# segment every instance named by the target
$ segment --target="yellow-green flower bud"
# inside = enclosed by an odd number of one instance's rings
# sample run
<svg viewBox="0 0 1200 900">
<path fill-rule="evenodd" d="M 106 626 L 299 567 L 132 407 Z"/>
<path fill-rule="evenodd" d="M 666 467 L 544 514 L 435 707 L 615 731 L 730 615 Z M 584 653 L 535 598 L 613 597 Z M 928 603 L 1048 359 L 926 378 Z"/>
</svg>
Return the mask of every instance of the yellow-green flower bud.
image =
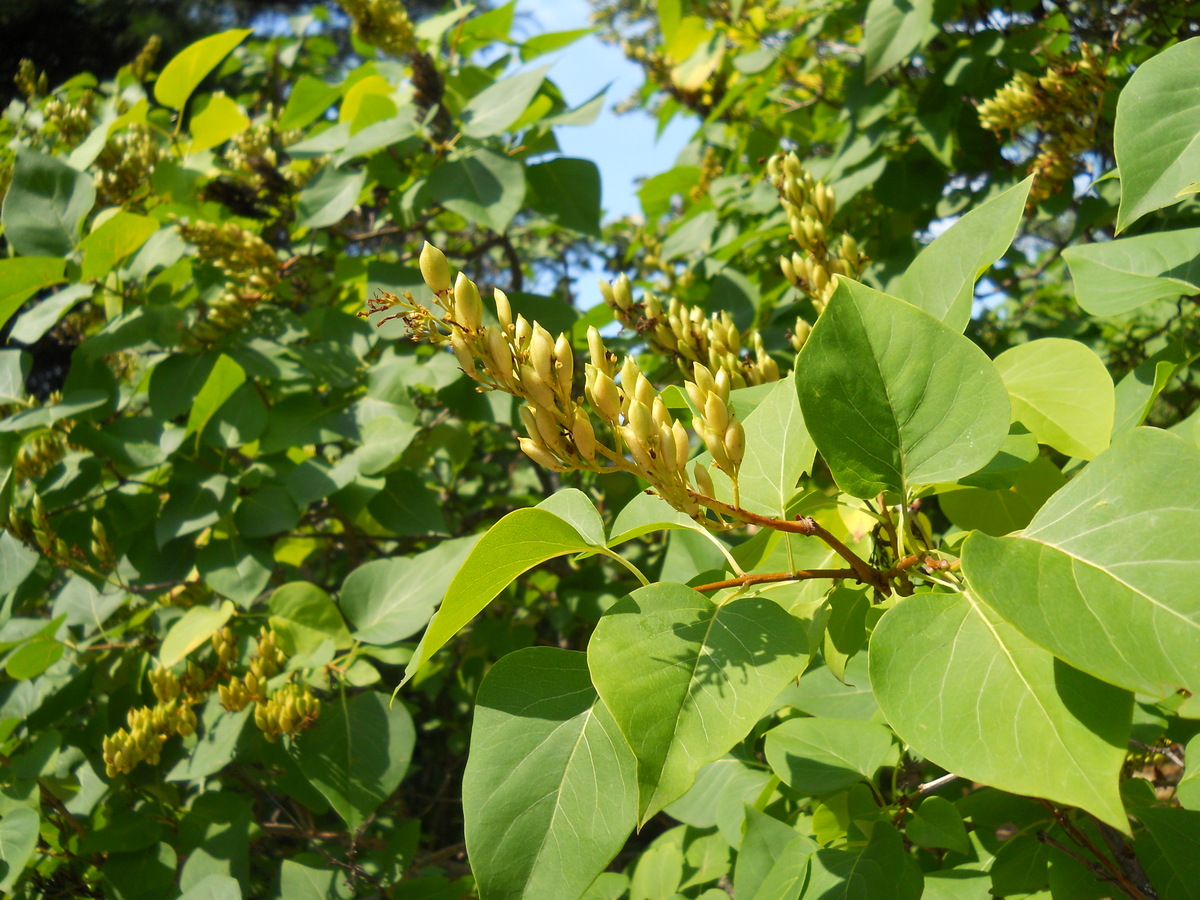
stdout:
<svg viewBox="0 0 1200 900">
<path fill-rule="evenodd" d="M 462 371 L 472 378 L 476 372 L 474 357 L 466 339 L 461 332 L 454 330 L 450 335 L 451 348 Z"/>
<path fill-rule="evenodd" d="M 735 418 L 730 421 L 724 437 L 724 443 L 726 454 L 733 469 L 739 468 L 744 456 L 745 446 L 745 437 L 744 430 L 739 421 Z"/>
<path fill-rule="evenodd" d="M 460 326 L 469 332 L 473 332 L 480 328 L 482 321 L 482 301 L 477 286 L 461 272 L 459 272 L 454 287 L 454 310 L 456 320 Z"/>
<path fill-rule="evenodd" d="M 450 269 L 446 258 L 442 251 L 425 241 L 419 257 L 419 266 L 423 279 L 430 290 L 439 295 L 449 291 L 451 284 Z"/>
<path fill-rule="evenodd" d="M 596 442 L 594 430 L 586 413 L 581 407 L 576 407 L 573 424 L 571 428 L 572 438 L 576 448 L 582 457 L 589 462 L 595 459 L 596 447 Z"/>
<path fill-rule="evenodd" d="M 611 377 L 602 371 L 593 368 L 594 374 L 589 398 L 593 406 L 606 421 L 614 424 L 620 416 L 622 403 L 621 392 Z"/>
<path fill-rule="evenodd" d="M 615 305 L 618 309 L 623 311 L 629 309 L 633 304 L 631 285 L 630 281 L 625 274 L 621 274 L 611 288 Z"/>
<path fill-rule="evenodd" d="M 729 425 L 729 412 L 725 403 L 715 392 L 709 394 L 706 400 L 703 413 L 707 427 L 719 434 L 723 434 Z"/>
<path fill-rule="evenodd" d="M 559 393 L 564 398 L 570 398 L 572 393 L 574 356 L 571 345 L 565 334 L 560 334 L 554 345 L 555 371 Z"/>
<path fill-rule="evenodd" d="M 496 307 L 497 317 L 501 327 L 506 331 L 512 328 L 513 323 L 511 306 L 506 294 L 498 288 L 494 288 L 494 298 Z"/>
<path fill-rule="evenodd" d="M 567 467 L 563 466 L 547 449 L 527 438 L 517 438 L 521 449 L 528 457 L 536 463 L 553 471 L 560 472 L 568 471 Z"/>
<path fill-rule="evenodd" d="M 674 420 L 671 427 L 674 437 L 674 442 L 676 453 L 676 458 L 675 462 L 676 466 L 681 472 L 685 472 L 688 459 L 690 452 L 690 445 L 687 432 L 680 421 Z"/>
<path fill-rule="evenodd" d="M 707 468 L 699 463 L 696 463 L 693 470 L 693 479 L 698 492 L 703 496 L 715 499 L 715 488 Z"/>
</svg>

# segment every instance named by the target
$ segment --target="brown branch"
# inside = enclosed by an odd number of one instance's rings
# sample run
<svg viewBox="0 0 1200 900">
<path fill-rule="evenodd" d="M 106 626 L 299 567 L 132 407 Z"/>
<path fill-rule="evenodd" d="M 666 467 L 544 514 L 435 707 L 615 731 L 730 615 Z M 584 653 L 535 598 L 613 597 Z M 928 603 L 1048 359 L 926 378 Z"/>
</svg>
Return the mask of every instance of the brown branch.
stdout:
<svg viewBox="0 0 1200 900">
<path fill-rule="evenodd" d="M 1091 853 L 1110 874 L 1114 884 L 1133 900 L 1158 900 L 1158 895 L 1146 880 L 1145 884 L 1146 890 L 1139 889 L 1122 870 L 1125 866 L 1120 868 L 1089 839 L 1069 818 L 1065 812 L 1048 801 L 1039 798 L 1039 802 L 1049 810 L 1056 821 L 1073 841 Z M 1129 851 L 1129 855 L 1140 872 L 1136 858 Z M 1102 830 L 1106 826 L 1102 823 L 1098 823 Z"/>
<path fill-rule="evenodd" d="M 837 579 L 858 578 L 854 569 L 819 569 L 763 574 L 749 574 L 726 580 L 710 583 L 692 588 L 700 593 L 735 587 L 745 587 L 754 585 L 816 579 Z"/>
<path fill-rule="evenodd" d="M 702 505 L 748 524 L 752 524 L 778 531 L 816 537 L 828 546 L 851 566 L 858 581 L 870 585 L 885 593 L 890 593 L 890 588 L 882 573 L 871 566 L 813 518 L 798 516 L 793 520 L 777 519 L 760 515 L 689 490 L 688 493 Z"/>
</svg>

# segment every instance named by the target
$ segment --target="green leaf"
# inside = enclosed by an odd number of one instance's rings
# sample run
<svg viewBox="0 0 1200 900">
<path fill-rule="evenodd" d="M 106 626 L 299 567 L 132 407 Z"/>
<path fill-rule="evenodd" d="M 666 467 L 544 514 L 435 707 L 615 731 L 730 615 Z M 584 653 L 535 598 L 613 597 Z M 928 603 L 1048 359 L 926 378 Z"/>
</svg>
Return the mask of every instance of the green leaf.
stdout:
<svg viewBox="0 0 1200 900">
<path fill-rule="evenodd" d="M 741 844 L 747 806 L 760 796 L 773 777 L 756 764 L 752 767 L 738 759 L 726 758 L 701 767 L 692 788 L 679 800 L 669 805 L 665 811 L 674 818 L 697 828 L 707 829 L 716 826 L 723 839 L 733 848 Z"/>
<path fill-rule="evenodd" d="M 751 900 L 790 900 L 797 897 L 808 873 L 811 855 L 817 851 L 817 844 L 809 837 L 798 833 L 785 823 L 745 804 L 746 826 L 733 875 L 736 897 Z"/>
<path fill-rule="evenodd" d="M 367 173 L 365 169 L 357 171 L 345 171 L 332 166 L 325 166 L 314 180 L 299 193 L 297 210 L 298 220 L 296 226 L 313 229 L 324 228 L 338 223 L 354 208 L 365 184 Z"/>
<path fill-rule="evenodd" d="M 612 547 L 656 531 L 679 528 L 693 530 L 698 530 L 703 528 L 686 514 L 677 510 L 661 498 L 651 493 L 639 492 L 622 509 L 613 523 L 611 536 L 607 544 Z"/>
<path fill-rule="evenodd" d="M 95 204 L 95 190 L 91 175 L 74 169 L 62 161 L 21 146 L 17 151 L 10 185 L 4 199 L 0 221 L 3 225 L 5 237 L 14 251 L 21 256 L 44 257 L 62 257 L 70 253 L 79 239 L 82 222 Z"/>
<path fill-rule="evenodd" d="M 540 509 L 520 509 L 508 514 L 493 526 L 475 545 L 466 561 L 454 576 L 438 611 L 432 620 L 406 669 L 402 685 L 408 681 L 428 659 L 451 639 L 519 575 L 552 558 L 596 548 L 571 525 L 553 513 Z"/>
<path fill-rule="evenodd" d="M 429 190 L 432 199 L 469 220 L 498 232 L 503 232 L 521 207 L 525 197 L 526 183 L 522 163 L 485 149 L 481 149 L 469 156 L 461 156 L 444 163 L 433 171 L 429 178 Z"/>
<path fill-rule="evenodd" d="M 32 256 L 0 259 L 0 326 L 7 322 L 26 300 L 40 290 L 64 280 L 65 260 L 61 258 Z M 19 399 L 24 397 L 23 389 Z"/>
<path fill-rule="evenodd" d="M 227 623 L 234 611 L 234 604 L 225 599 L 217 608 L 202 606 L 195 606 L 190 609 L 170 627 L 159 649 L 159 663 L 168 669 L 181 661 L 190 653 L 204 644 Z"/>
<path fill-rule="evenodd" d="M 813 855 L 809 882 L 800 896 L 801 900 L 858 900 L 878 897 L 890 900 L 918 900 L 922 897 L 923 877 L 915 859 L 907 852 L 899 832 L 885 821 L 874 824 L 868 844 L 860 851 L 825 849 L 819 850 Z"/>
<path fill-rule="evenodd" d="M 501 134 L 519 120 L 542 85 L 549 67 L 541 67 L 500 80 L 479 93 L 463 108 L 461 115 L 463 133 L 469 137 L 483 138 Z"/>
<path fill-rule="evenodd" d="M 595 163 L 589 160 L 569 158 L 558 158 L 527 167 L 526 173 L 532 194 L 529 202 L 534 209 L 554 219 L 563 227 L 598 237 L 600 233 L 601 189 L 600 172 Z"/>
<path fill-rule="evenodd" d="M 871 498 L 888 489 L 903 494 L 910 486 L 956 480 L 986 465 L 1004 443 L 1009 429 L 1008 394 L 992 363 L 975 344 L 917 307 L 843 278 L 798 357 L 795 375 L 800 404 L 808 430 L 841 488 L 856 497 Z"/>
<path fill-rule="evenodd" d="M 1197 173 L 1200 169 L 1200 99 L 1195 95 L 1193 74 L 1200 62 L 1200 41 L 1194 38 L 1178 44 L 1150 58 L 1135 71 L 1118 98 L 1114 130 L 1114 149 L 1121 180 L 1121 197 L 1116 229 L 1119 233 L 1145 214 L 1177 202 L 1185 196 L 1196 191 Z"/>
<path fill-rule="evenodd" d="M 1122 831 L 1128 830 L 1117 781 L 1126 752 L 1132 712 L 1132 696 L 1069 667 L 1024 636 L 969 593 L 945 594 L 928 593 L 911 596 L 883 614 L 873 633 L 869 651 L 871 681 L 885 719 L 914 752 L 953 773 L 1013 793 L 1035 796 L 1084 809 Z"/>
<path fill-rule="evenodd" d="M 1024 424 L 1040 443 L 1048 445 L 1068 456 L 1091 459 L 1108 447 L 1112 430 L 1115 405 L 1115 391 L 1111 377 L 1100 358 L 1083 343 L 1058 338 L 1043 338 L 1013 347 L 995 358 L 995 365 L 1009 393 L 1013 420 Z"/>
<path fill-rule="evenodd" d="M 746 452 L 739 474 L 740 500 L 744 508 L 767 515 L 782 516 L 795 493 L 799 477 L 812 469 L 816 448 L 807 430 L 796 391 L 786 378 L 772 386 L 768 394 L 743 421 L 746 438 Z"/>
<path fill-rule="evenodd" d="M 913 0 L 899 4 L 893 0 L 872 0 L 867 10 L 863 38 L 863 48 L 866 70 L 865 80 L 868 84 L 881 76 L 925 44 L 936 30 L 933 24 L 933 0 Z"/>
<path fill-rule="evenodd" d="M 971 845 L 961 815 L 953 803 L 939 796 L 931 796 L 924 799 L 915 811 L 913 818 L 905 824 L 905 834 L 909 840 L 921 847 L 951 850 L 958 853 L 969 854 Z"/>
<path fill-rule="evenodd" d="M 1176 375 L 1200 355 L 1190 350 L 1181 341 L 1169 345 L 1144 361 L 1123 377 L 1116 387 L 1113 437 L 1140 425 L 1145 421 L 1156 399 Z"/>
<path fill-rule="evenodd" d="M 293 84 L 281 117 L 278 126 L 281 131 L 304 128 L 320 117 L 342 93 L 338 86 L 329 84 L 311 75 L 303 74 Z"/>
<path fill-rule="evenodd" d="M 998 538 L 973 533 L 963 546 L 963 570 L 984 601 L 1029 637 L 1068 663 L 1112 684 L 1161 698 L 1181 687 L 1200 692 L 1200 658 L 1192 651 L 1200 637 L 1200 596 L 1193 588 L 1200 575 L 1200 550 L 1195 542 L 1181 537 L 1200 531 L 1200 450 L 1174 435 L 1155 429 L 1139 428 L 1126 433 L 1046 503 L 1021 535 Z"/>
<path fill-rule="evenodd" d="M 264 538 L 292 530 L 298 523 L 302 513 L 292 499 L 289 491 L 284 485 L 272 484 L 258 489 L 242 497 L 238 503 L 233 521 L 241 536 L 249 538 Z"/>
<path fill-rule="evenodd" d="M 10 807 L 0 820 L 0 858 L 8 867 L 0 883 L 0 891 L 10 892 L 24 870 L 37 845 L 40 825 L 40 817 L 37 811 L 28 807 L 15 805 Z"/>
<path fill-rule="evenodd" d="M 368 510 L 382 526 L 394 535 L 419 535 L 446 532 L 446 524 L 438 495 L 424 485 L 417 474 L 407 469 L 398 469 L 388 474 L 383 488 L 368 502 Z"/>
<path fill-rule="evenodd" d="M 1066 248 L 1062 255 L 1067 262 L 1073 280 L 1076 300 L 1083 309 L 1095 316 L 1118 316 L 1155 301 L 1171 301 L 1200 292 L 1200 227 L 1138 236 L 1117 240 L 1083 244 Z"/>
<path fill-rule="evenodd" d="M 546 53 L 566 47 L 580 39 L 596 32 L 595 27 L 533 35 L 521 45 L 520 55 L 523 62 L 527 62 Z"/>
<path fill-rule="evenodd" d="M 761 598 L 738 598 L 718 607 L 703 595 L 681 584 L 661 583 L 638 589 L 614 605 L 599 623 L 589 643 L 588 658 L 595 687 L 613 715 L 638 759 L 640 822 L 645 823 L 664 806 L 684 795 L 694 782 L 698 768 L 723 756 L 748 732 L 783 687 L 803 670 L 806 660 L 803 626 L 775 603 Z"/>
<path fill-rule="evenodd" d="M 304 655 L 319 647 L 324 641 L 331 640 L 336 648 L 345 648 L 353 642 L 334 603 L 324 590 L 307 582 L 290 582 L 272 592 L 269 605 L 271 627 L 279 634 L 281 648 L 290 656 Z"/>
<path fill-rule="evenodd" d="M 32 356 L 24 350 L 12 349 L 0 350 L 0 404 L 20 404 L 24 402 L 26 394 L 25 386 L 32 362 Z M 4 275 L 4 260 L 0 260 L 0 280 Z"/>
<path fill-rule="evenodd" d="M 1137 810 L 1136 815 L 1146 828 L 1146 834 L 1139 834 L 1135 844 L 1135 850 L 1160 898 L 1164 900 L 1200 900 L 1200 812 L 1190 810 L 1146 808 Z"/>
<path fill-rule="evenodd" d="M 292 900 L 328 900 L 339 895 L 337 885 L 345 880 L 344 876 L 338 869 L 321 869 L 303 865 L 290 859 L 285 859 L 280 866 L 280 896 Z"/>
<path fill-rule="evenodd" d="M 624 844 L 637 819 L 637 785 L 633 755 L 590 682 L 585 654 L 548 647 L 532 647 L 505 656 L 490 669 L 479 690 L 462 795 L 467 847 L 482 897 L 571 899 L 581 896 Z"/>
<path fill-rule="evenodd" d="M 251 121 L 237 102 L 223 93 L 218 92 L 204 97 L 193 106 L 188 127 L 193 138 L 187 152 L 197 153 L 217 146 L 249 127 Z"/>
<path fill-rule="evenodd" d="M 43 638 L 30 641 L 13 651 L 5 661 L 5 673 L 15 680 L 26 680 L 36 677 L 64 656 L 65 646 L 53 638 Z"/>
<path fill-rule="evenodd" d="M 252 29 L 234 29 L 207 37 L 191 44 L 169 61 L 159 75 L 154 86 L 154 96 L 159 103 L 177 110 L 182 110 L 190 96 L 208 74 L 237 46 L 252 33 Z"/>
<path fill-rule="evenodd" d="M 950 491 L 938 495 L 938 506 L 953 524 L 966 531 L 977 530 L 998 537 L 1026 527 L 1049 498 L 1068 481 L 1060 469 L 1044 457 L 1038 457 L 1030 464 L 1018 470 L 1012 478 L 1012 486 L 1002 489 L 970 488 Z"/>
<path fill-rule="evenodd" d="M 571 525 L 585 541 L 595 548 L 600 548 L 606 545 L 605 529 L 602 517 L 589 497 L 579 489 L 567 488 L 558 491 L 538 504 L 536 508 L 550 512 Z"/>
<path fill-rule="evenodd" d="M 1186 767 L 1183 777 L 1176 787 L 1176 796 L 1183 807 L 1192 810 L 1200 811 L 1200 766 L 1195 765 L 1195 761 L 1200 758 L 1200 736 L 1193 736 L 1187 743 L 1184 756 L 1185 761 L 1190 759 L 1193 763 Z"/>
<path fill-rule="evenodd" d="M 246 380 L 246 372 L 234 359 L 225 354 L 221 354 L 209 372 L 190 409 L 186 430 L 187 435 L 197 432 L 202 432 L 210 419 Z"/>
<path fill-rule="evenodd" d="M 882 725 L 850 719 L 799 718 L 788 720 L 767 732 L 765 738 L 765 754 L 768 762 L 781 780 L 800 793 L 810 795 L 829 793 L 863 780 L 870 781 L 881 766 L 894 754 L 891 734 Z"/>
<path fill-rule="evenodd" d="M 387 697 L 377 692 L 369 691 L 349 698 L 344 694 L 322 702 L 321 714 L 315 727 L 298 737 L 295 748 L 303 775 L 329 802 L 352 833 L 357 831 L 398 786 L 409 766 L 416 736 L 411 716 L 401 703 L 388 703 Z"/>
<path fill-rule="evenodd" d="M 235 878 L 221 874 L 210 874 L 194 884 L 180 896 L 178 900 L 242 900 L 242 893 L 239 883 Z"/>
<path fill-rule="evenodd" d="M 1032 176 L 969 211 L 924 249 L 899 280 L 897 295 L 929 313 L 956 331 L 963 332 L 971 317 L 975 283 L 1009 248 L 1023 219 L 1025 204 L 1033 180 Z M 888 2 L 887 6 L 894 9 L 896 4 Z"/>
<path fill-rule="evenodd" d="M 119 209 L 79 242 L 79 249 L 83 254 L 83 261 L 80 280 L 104 279 L 115 265 L 139 249 L 159 228 L 159 223 L 151 217 L 138 215 Z"/>
<path fill-rule="evenodd" d="M 428 622 L 454 576 L 482 535 L 473 535 L 443 542 L 432 549 L 411 557 L 374 560 L 353 570 L 344 583 L 339 600 L 340 608 L 351 626 L 354 638 L 365 643 L 386 645 L 406 639 L 422 629 Z"/>
</svg>

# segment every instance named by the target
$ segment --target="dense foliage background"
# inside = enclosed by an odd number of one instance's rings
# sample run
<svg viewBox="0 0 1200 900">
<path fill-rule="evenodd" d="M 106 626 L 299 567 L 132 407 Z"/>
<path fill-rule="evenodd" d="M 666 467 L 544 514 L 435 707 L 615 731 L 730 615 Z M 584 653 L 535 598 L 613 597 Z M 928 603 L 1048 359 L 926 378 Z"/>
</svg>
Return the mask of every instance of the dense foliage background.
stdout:
<svg viewBox="0 0 1200 900">
<path fill-rule="evenodd" d="M 0 891 L 28 897 L 472 897 L 599 898 L 1020 897 L 1196 897 L 1200 796 L 1183 762 L 1197 723 L 1192 527 L 1197 524 L 1196 205 L 1195 4 L 846 2 L 598 0 L 595 28 L 645 68 L 645 86 L 628 104 L 700 123 L 676 166 L 644 181 L 639 219 L 603 222 L 597 164 L 560 153 L 555 133 L 593 120 L 604 97 L 570 108 L 543 65 L 580 32 L 513 38 L 514 5 L 446 8 L 415 20 L 394 0 L 303 7 L 275 34 L 230 27 L 255 4 L 195 4 L 205 30 L 132 45 L 159 4 L 130 5 L 110 47 L 127 53 L 120 68 L 75 52 L 21 63 L 0 128 L 0 515 Z M 594 326 L 700 438 L 715 416 L 697 404 L 695 360 L 727 379 L 720 394 L 762 473 L 742 495 L 750 514 L 716 535 L 644 494 L 646 465 L 600 475 L 556 458 L 536 466 L 517 444 L 534 433 L 507 392 L 477 392 L 454 353 L 406 338 L 384 295 L 433 305 L 417 259 L 427 240 L 477 283 L 504 289 L 514 314 L 544 327 L 583 383 Z M 670 719 L 603 684 L 638 683 L 636 642 L 616 624 L 642 578 L 683 594 L 641 593 L 648 611 L 720 590 L 771 627 L 750 670 L 762 699 L 708 713 L 724 722 L 697 757 L 652 785 L 619 753 L 593 801 L 546 822 L 532 799 L 580 789 L 540 754 L 580 711 L 562 697 L 603 695 L 593 727 L 618 743 Z M 1142 514 L 1104 553 L 1167 573 L 1143 592 L 1169 619 L 1126 623 L 1118 602 L 1106 627 L 1130 642 L 1107 656 L 1068 639 L 1084 616 L 1035 623 L 1001 604 L 1012 595 L 1039 609 L 1071 588 L 993 584 L 1021 560 L 976 554 L 980 615 L 1017 674 L 991 682 L 985 638 L 897 624 L 961 587 L 962 543 L 1032 529 L 1097 483 L 1101 499 Z M 861 394 L 864 423 L 847 430 L 791 380 L 796 357 L 838 385 L 837 341 L 852 372 L 947 360 L 941 381 L 1000 438 L 973 467 L 914 465 L 898 483 L 866 471 L 838 435 L 872 431 L 875 394 Z M 874 572 L 732 584 L 740 576 L 842 566 L 834 546 L 777 530 L 803 516 Z M 575 307 L 577 262 L 598 255 L 617 281 L 596 308 Z M 683 446 L 720 461 L 732 438 Z M 23 36 L 18 2 L 0 12 L 4 32 Z M 615 655 L 582 661 L 594 633 Z M 501 325 L 487 291 L 479 329 Z M 730 500 L 724 465 L 708 495 Z M 918 706 L 944 693 L 952 715 Z M 902 355 L 871 357 L 891 336 Z"/>
</svg>

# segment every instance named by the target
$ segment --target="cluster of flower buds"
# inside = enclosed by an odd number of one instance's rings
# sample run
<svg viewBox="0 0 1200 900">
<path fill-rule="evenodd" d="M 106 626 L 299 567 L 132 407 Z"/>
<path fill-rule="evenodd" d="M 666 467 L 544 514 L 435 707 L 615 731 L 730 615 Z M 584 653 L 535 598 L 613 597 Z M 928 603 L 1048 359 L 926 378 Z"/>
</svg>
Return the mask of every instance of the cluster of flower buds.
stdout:
<svg viewBox="0 0 1200 900">
<path fill-rule="evenodd" d="M 779 364 L 767 353 L 760 334 L 753 332 L 752 339 L 753 354 L 743 353 L 742 337 L 728 312 L 706 316 L 702 308 L 685 306 L 676 298 L 671 298 L 666 306 L 652 293 L 646 292 L 641 301 L 633 300 L 630 280 L 623 274 L 614 283 L 600 282 L 601 293 L 606 303 L 625 326 L 639 333 L 653 352 L 675 360 L 685 378 L 690 376 L 694 363 L 701 363 L 714 372 L 727 371 L 734 389 L 774 381 L 780 378 Z"/>
<path fill-rule="evenodd" d="M 82 142 L 91 131 L 97 96 L 93 91 L 85 90 L 74 102 L 61 97 L 55 97 L 49 100 L 43 105 L 42 110 L 48 133 L 53 134 L 56 140 L 68 149 L 72 149 Z"/>
<path fill-rule="evenodd" d="M 1019 72 L 990 99 L 979 104 L 977 110 L 982 126 L 997 133 L 1008 131 L 1013 133 L 1030 126 L 1038 128 L 1037 150 L 1030 163 L 1029 171 L 1038 174 L 1030 194 L 1029 203 L 1031 207 L 1059 189 L 1072 178 L 1078 158 L 1093 145 L 1096 123 L 1109 83 L 1103 62 L 1088 45 L 1083 45 L 1078 59 L 1054 58 L 1045 74 L 1039 77 L 1027 72 Z"/>
<path fill-rule="evenodd" d="M 64 458 L 67 447 L 67 435 L 61 430 L 54 428 L 45 428 L 26 436 L 17 451 L 13 465 L 16 478 L 19 483 L 38 479 Z"/>
<path fill-rule="evenodd" d="M 220 225 L 203 221 L 179 226 L 180 234 L 197 247 L 199 258 L 216 266 L 228 279 L 219 298 L 208 306 L 203 319 L 193 323 L 185 338 L 184 344 L 195 346 L 210 346 L 245 323 L 257 304 L 274 296 L 280 282 L 274 250 L 259 236 L 231 222 Z"/>
<path fill-rule="evenodd" d="M 232 661 L 236 658 L 238 649 L 235 635 L 229 626 L 224 626 L 212 635 L 211 640 L 214 654 L 217 658 L 219 671 L 228 669 Z"/>
<path fill-rule="evenodd" d="M 112 735 L 104 737 L 103 756 L 108 777 L 130 772 L 141 762 L 157 766 L 164 743 L 173 733 L 185 737 L 195 732 L 197 718 L 190 705 L 178 701 L 179 682 L 174 680 L 175 695 L 164 700 L 161 691 L 170 690 L 170 682 L 152 674 L 151 681 L 159 701 L 155 706 L 130 709 L 127 715 L 128 730 L 120 729 Z"/>
<path fill-rule="evenodd" d="M 534 461 L 550 470 L 631 471 L 645 478 L 664 499 L 696 518 L 704 515 L 694 494 L 711 497 L 711 490 L 693 490 L 686 468 L 691 449 L 688 433 L 631 356 L 622 361 L 606 347 L 597 329 L 590 327 L 587 336 L 590 361 L 585 366 L 583 394 L 575 393 L 575 356 L 566 334 L 555 338 L 539 324 L 514 316 L 505 293 L 495 290 L 498 327 L 483 324 L 483 305 L 477 286 L 460 272 L 452 285 L 450 267 L 441 251 L 426 243 L 420 257 L 420 272 L 445 315 L 439 317 L 407 295 L 403 301 L 389 293 L 368 303 L 369 313 L 399 305 L 412 338 L 439 344 L 449 343 L 464 372 L 484 388 L 506 391 L 524 401 L 520 411 L 527 435 L 519 439 L 522 450 Z M 727 368 L 712 369 L 695 360 L 686 386 L 696 408 L 694 427 L 719 466 L 735 484 L 744 452 L 744 431 L 727 403 L 734 379 Z M 584 401 L 612 435 L 611 445 L 598 436 Z"/>
<path fill-rule="evenodd" d="M 341 0 L 341 7 L 354 23 L 354 33 L 357 38 L 382 50 L 387 54 L 396 58 L 403 58 L 415 52 L 417 48 L 414 26 L 401 0 Z"/>
<path fill-rule="evenodd" d="M 302 687 L 290 682 L 273 693 L 267 701 L 255 704 L 254 719 L 256 725 L 268 741 L 275 742 L 282 734 L 293 734 L 314 724 L 320 712 L 320 704 L 306 685 Z"/>
<path fill-rule="evenodd" d="M 16 537 L 26 544 L 34 544 L 48 557 L 57 563 L 67 566 L 74 565 L 82 556 L 81 552 L 76 553 L 57 533 L 51 526 L 41 495 L 34 493 L 30 508 L 23 512 L 15 504 L 10 506 L 7 522 L 7 529 Z"/>
<path fill-rule="evenodd" d="M 280 168 L 281 156 L 279 148 L 297 140 L 301 133 L 298 128 L 280 132 L 274 125 L 277 113 L 269 103 L 263 120 L 233 136 L 223 154 L 224 161 L 231 170 L 249 176 L 252 180 L 251 188 L 256 191 L 264 191 L 270 194 L 284 194 L 300 189 L 319 167 L 313 166 Z"/>
<path fill-rule="evenodd" d="M 156 34 L 150 36 L 146 43 L 130 65 L 130 72 L 137 81 L 145 81 L 153 66 L 162 45 L 161 37 Z"/>
<path fill-rule="evenodd" d="M 161 149 L 149 125 L 134 122 L 110 137 L 95 162 L 96 175 L 95 184 L 98 195 L 107 204 L 120 205 L 146 189 L 151 182 L 151 177 L 161 157 Z"/>
<path fill-rule="evenodd" d="M 768 162 L 768 175 L 779 195 L 781 204 L 787 216 L 792 237 L 800 249 L 789 256 L 780 257 L 780 267 L 787 280 L 810 298 L 818 312 L 822 311 L 836 287 L 838 275 L 858 279 L 867 260 L 852 236 L 843 233 L 840 241 L 835 241 L 831 229 L 836 207 L 834 192 L 804 168 L 794 152 L 772 156 Z"/>
<path fill-rule="evenodd" d="M 17 72 L 13 79 L 18 91 L 29 101 L 33 101 L 40 96 L 45 96 L 48 91 L 48 80 L 45 72 L 39 73 L 31 59 L 20 59 Z"/>
</svg>

